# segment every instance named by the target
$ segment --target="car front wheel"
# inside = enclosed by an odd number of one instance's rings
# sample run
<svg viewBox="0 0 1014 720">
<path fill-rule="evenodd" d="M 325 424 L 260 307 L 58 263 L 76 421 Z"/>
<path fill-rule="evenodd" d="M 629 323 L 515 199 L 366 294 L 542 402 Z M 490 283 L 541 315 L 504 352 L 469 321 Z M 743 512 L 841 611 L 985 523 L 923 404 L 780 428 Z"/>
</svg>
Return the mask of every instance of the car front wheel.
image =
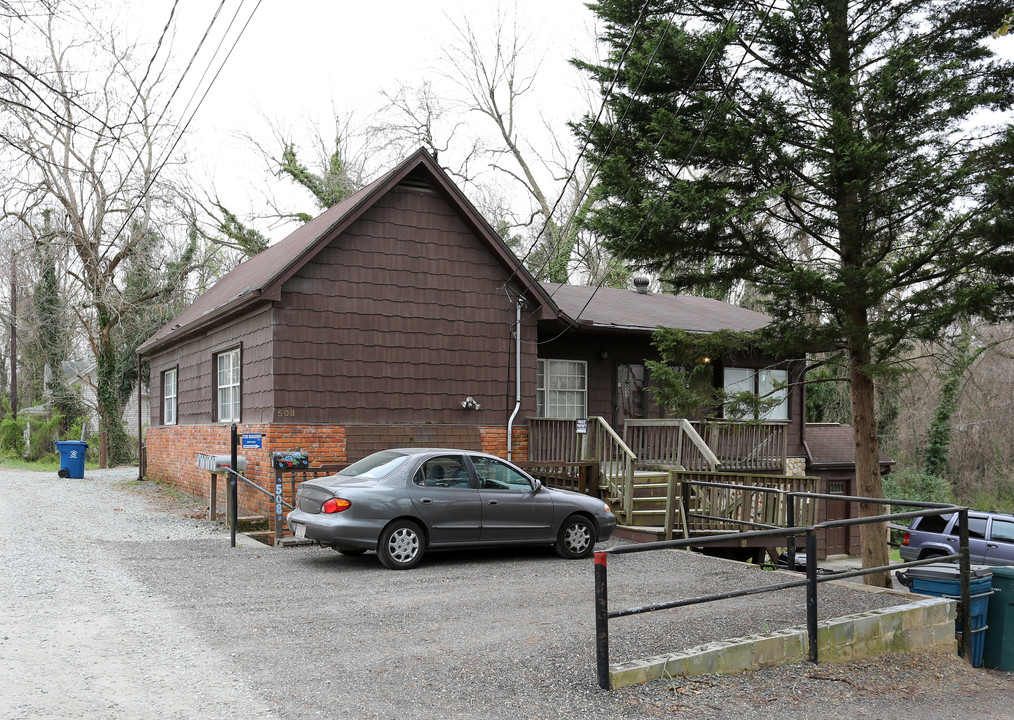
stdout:
<svg viewBox="0 0 1014 720">
<path fill-rule="evenodd" d="M 378 543 L 377 553 L 383 565 L 390 569 L 409 569 L 414 567 L 420 562 L 425 551 L 423 534 L 419 526 L 414 522 L 407 520 L 402 520 L 391 523 L 384 531 Z"/>
<path fill-rule="evenodd" d="M 572 516 L 565 521 L 561 527 L 555 547 L 557 554 L 566 559 L 575 559 L 591 557 L 593 551 L 596 533 L 594 525 L 588 518 L 581 516 Z"/>
</svg>

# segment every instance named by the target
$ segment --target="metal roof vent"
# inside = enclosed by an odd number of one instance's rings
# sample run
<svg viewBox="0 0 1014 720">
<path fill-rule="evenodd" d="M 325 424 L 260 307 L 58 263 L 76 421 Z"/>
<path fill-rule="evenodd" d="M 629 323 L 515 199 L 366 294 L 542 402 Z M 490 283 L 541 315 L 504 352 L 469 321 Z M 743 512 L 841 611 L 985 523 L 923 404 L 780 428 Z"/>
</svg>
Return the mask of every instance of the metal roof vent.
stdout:
<svg viewBox="0 0 1014 720">
<path fill-rule="evenodd" d="M 633 279 L 633 281 L 636 291 L 640 294 L 647 295 L 650 282 L 649 278 L 642 276 L 638 276 Z"/>
</svg>

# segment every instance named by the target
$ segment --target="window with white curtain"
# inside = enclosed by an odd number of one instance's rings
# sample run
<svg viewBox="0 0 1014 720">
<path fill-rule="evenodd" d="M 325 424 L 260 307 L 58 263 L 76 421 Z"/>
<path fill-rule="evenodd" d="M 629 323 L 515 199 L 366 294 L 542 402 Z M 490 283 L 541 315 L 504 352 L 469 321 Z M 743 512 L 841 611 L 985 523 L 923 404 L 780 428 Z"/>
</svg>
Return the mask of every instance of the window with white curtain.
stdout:
<svg viewBox="0 0 1014 720">
<path fill-rule="evenodd" d="M 220 422 L 238 422 L 240 418 L 241 402 L 241 380 L 240 349 L 237 348 L 227 351 L 216 354 L 216 386 L 217 396 L 216 419 Z"/>
<path fill-rule="evenodd" d="M 169 425 L 176 424 L 177 418 L 177 369 L 175 368 L 163 372 L 163 425 Z"/>
<path fill-rule="evenodd" d="M 539 359 L 537 366 L 537 413 L 539 417 L 572 419 L 587 417 L 587 365 L 586 361 L 569 360 Z"/>
<path fill-rule="evenodd" d="M 787 370 L 781 369 L 765 369 L 730 367 L 724 367 L 724 388 L 727 393 L 750 392 L 766 401 L 780 399 L 779 403 L 761 415 L 760 419 L 771 420 L 788 420 L 788 403 Z M 755 419 L 752 413 L 749 417 L 735 416 L 728 409 L 725 416 L 730 419 Z"/>
</svg>

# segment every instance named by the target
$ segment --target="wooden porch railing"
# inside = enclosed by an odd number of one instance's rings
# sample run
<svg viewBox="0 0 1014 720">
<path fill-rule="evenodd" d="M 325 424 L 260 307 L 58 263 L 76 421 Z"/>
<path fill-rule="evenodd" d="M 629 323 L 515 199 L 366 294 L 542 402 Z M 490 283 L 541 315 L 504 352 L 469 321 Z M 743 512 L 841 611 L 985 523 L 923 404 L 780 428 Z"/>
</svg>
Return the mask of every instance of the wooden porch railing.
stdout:
<svg viewBox="0 0 1014 720">
<path fill-rule="evenodd" d="M 701 421 L 688 421 L 715 455 L 724 471 L 763 471 L 784 472 L 787 449 L 787 423 L 774 421 L 705 420 Z M 696 468 L 685 465 L 686 470 L 702 470 L 705 468 Z"/>
<path fill-rule="evenodd" d="M 684 419 L 634 419 L 625 421 L 624 430 L 624 441 L 638 457 L 638 464 L 675 469 L 702 471 L 717 471 L 722 463 L 690 422 Z"/>
<path fill-rule="evenodd" d="M 819 492 L 820 478 L 805 476 L 794 477 L 757 474 L 695 472 L 670 472 L 670 486 L 690 483 L 689 505 L 681 509 L 686 516 L 686 529 L 683 536 L 702 535 L 758 529 L 752 523 L 785 527 L 789 524 L 785 492 Z M 794 525 L 814 525 L 817 520 L 817 501 L 812 498 L 796 498 Z M 693 484 L 702 482 L 742 486 L 742 489 Z M 759 491 L 752 488 L 769 488 L 781 491 L 776 493 Z M 675 498 L 670 498 L 673 514 L 678 508 Z M 679 497 L 682 488 L 675 488 L 670 494 Z M 672 517 L 667 509 L 667 519 Z"/>
<path fill-rule="evenodd" d="M 577 434 L 577 421 L 572 419 L 529 418 L 529 464 L 541 464 L 552 462 L 577 463 L 584 461 L 595 461 L 600 471 L 599 484 L 610 498 L 622 498 L 624 514 L 629 517 L 632 500 L 633 469 L 637 457 L 602 417 L 589 417 L 585 434 Z"/>
<path fill-rule="evenodd" d="M 600 498 L 600 476 L 598 463 L 594 461 L 562 462 L 542 461 L 544 462 L 521 462 L 516 464 L 548 487 L 564 489 Z"/>
</svg>

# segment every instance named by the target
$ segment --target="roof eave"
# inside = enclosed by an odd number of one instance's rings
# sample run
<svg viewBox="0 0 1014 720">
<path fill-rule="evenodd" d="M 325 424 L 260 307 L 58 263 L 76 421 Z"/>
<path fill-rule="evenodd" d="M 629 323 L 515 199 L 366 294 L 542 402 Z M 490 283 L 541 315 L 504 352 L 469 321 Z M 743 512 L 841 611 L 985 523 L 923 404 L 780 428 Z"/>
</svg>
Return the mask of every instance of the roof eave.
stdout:
<svg viewBox="0 0 1014 720">
<path fill-rule="evenodd" d="M 199 319 L 179 328 L 182 332 L 177 334 L 175 328 L 165 335 L 154 341 L 149 340 L 138 347 L 136 352 L 139 358 L 151 357 L 169 346 L 201 333 L 213 324 L 217 324 L 248 309 L 259 301 L 270 301 L 274 299 L 259 291 L 251 291 L 238 296 L 230 301 L 209 311 Z"/>
</svg>

